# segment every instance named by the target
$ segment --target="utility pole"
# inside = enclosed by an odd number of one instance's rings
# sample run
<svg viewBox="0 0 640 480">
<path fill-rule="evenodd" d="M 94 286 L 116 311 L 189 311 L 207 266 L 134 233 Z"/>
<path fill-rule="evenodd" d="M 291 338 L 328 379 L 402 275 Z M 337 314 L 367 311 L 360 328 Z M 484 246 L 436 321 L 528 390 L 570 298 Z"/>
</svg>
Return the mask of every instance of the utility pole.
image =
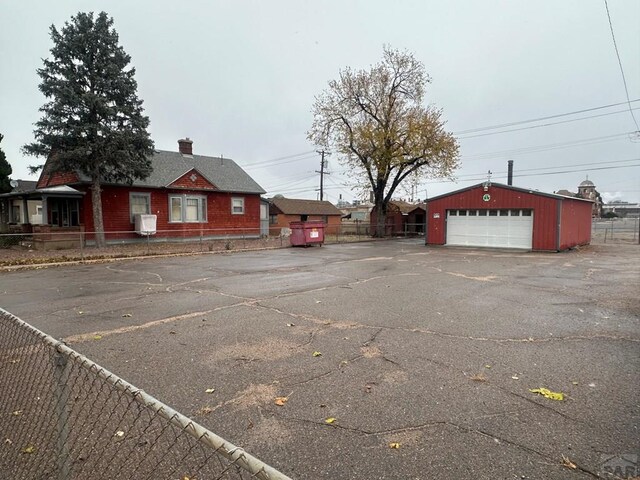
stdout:
<svg viewBox="0 0 640 480">
<path fill-rule="evenodd" d="M 325 155 L 330 155 L 330 153 L 329 152 L 325 152 L 325 150 L 316 151 L 321 155 L 321 164 L 320 171 L 315 171 L 315 172 L 320 174 L 320 201 L 324 200 L 323 199 L 323 185 L 324 175 L 329 175 L 330 173 L 325 171 L 326 163 L 325 159 Z"/>
</svg>

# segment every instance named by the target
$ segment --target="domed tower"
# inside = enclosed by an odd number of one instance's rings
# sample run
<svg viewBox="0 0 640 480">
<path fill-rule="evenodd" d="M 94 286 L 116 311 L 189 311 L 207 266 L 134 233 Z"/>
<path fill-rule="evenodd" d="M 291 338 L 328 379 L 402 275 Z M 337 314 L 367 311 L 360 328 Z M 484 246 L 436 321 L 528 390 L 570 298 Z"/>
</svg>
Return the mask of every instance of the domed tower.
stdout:
<svg viewBox="0 0 640 480">
<path fill-rule="evenodd" d="M 578 187 L 578 192 L 576 196 L 580 198 L 591 200 L 594 202 L 593 206 L 592 215 L 595 217 L 600 217 L 602 209 L 602 200 L 600 194 L 597 192 L 595 184 L 589 180 L 587 175 L 587 178 L 583 181 L 582 181 Z"/>
</svg>

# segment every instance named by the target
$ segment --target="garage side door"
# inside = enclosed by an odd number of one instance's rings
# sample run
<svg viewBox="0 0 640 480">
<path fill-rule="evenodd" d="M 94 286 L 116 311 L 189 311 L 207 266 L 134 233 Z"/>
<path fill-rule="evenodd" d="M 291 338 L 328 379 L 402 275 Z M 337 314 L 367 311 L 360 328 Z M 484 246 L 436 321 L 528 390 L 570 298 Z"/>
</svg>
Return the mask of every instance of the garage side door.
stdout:
<svg viewBox="0 0 640 480">
<path fill-rule="evenodd" d="M 466 210 L 447 210 L 447 227 L 446 244 L 449 245 L 528 249 L 532 249 L 533 225 L 533 212 L 529 209 L 496 209 Z"/>
</svg>

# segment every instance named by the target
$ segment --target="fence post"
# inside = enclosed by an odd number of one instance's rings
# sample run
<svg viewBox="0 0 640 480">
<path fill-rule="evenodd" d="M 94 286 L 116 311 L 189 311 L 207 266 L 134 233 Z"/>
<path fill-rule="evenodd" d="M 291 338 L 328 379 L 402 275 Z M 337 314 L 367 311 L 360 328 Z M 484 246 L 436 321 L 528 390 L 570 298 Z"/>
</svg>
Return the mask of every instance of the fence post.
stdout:
<svg viewBox="0 0 640 480">
<path fill-rule="evenodd" d="M 84 253 L 83 242 L 84 244 L 83 237 L 83 233 L 81 230 L 79 233 L 79 239 L 81 255 L 81 260 L 84 264 Z"/>
<path fill-rule="evenodd" d="M 54 357 L 55 369 L 54 373 L 55 383 L 55 404 L 56 426 L 56 448 L 59 480 L 70 480 L 71 474 L 68 439 L 69 439 L 69 412 L 68 408 L 69 394 L 69 378 L 68 357 L 57 350 Z"/>
</svg>

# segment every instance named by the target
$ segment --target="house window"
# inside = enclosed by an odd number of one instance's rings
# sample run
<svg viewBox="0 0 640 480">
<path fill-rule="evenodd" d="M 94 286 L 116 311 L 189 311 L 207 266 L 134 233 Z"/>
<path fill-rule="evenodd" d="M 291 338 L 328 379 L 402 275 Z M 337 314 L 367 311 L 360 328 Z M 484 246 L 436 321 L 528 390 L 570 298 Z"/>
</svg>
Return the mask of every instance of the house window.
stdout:
<svg viewBox="0 0 640 480">
<path fill-rule="evenodd" d="M 304 214 L 300 216 L 300 221 L 304 221 L 303 222 L 308 220 L 308 215 Z"/>
<path fill-rule="evenodd" d="M 141 193 L 131 192 L 129 200 L 130 208 L 130 220 L 133 224 L 135 220 L 135 215 L 140 214 L 150 214 L 150 193 Z"/>
<path fill-rule="evenodd" d="M 202 196 L 182 195 L 173 195 L 169 197 L 169 222 L 176 223 L 180 222 L 187 223 L 202 223 L 207 221 L 207 206 L 206 197 Z"/>
<path fill-rule="evenodd" d="M 499 212 L 500 216 L 507 216 L 509 215 L 509 211 L 507 210 L 500 210 Z"/>
<path fill-rule="evenodd" d="M 269 223 L 272 225 L 274 225 L 278 223 L 278 220 L 277 215 L 269 215 Z"/>
<path fill-rule="evenodd" d="M 242 197 L 233 197 L 231 200 L 232 210 L 232 214 L 244 214 L 244 198 Z"/>
<path fill-rule="evenodd" d="M 525 216 L 531 216 L 532 214 L 532 210 L 530 209 L 526 209 L 522 210 L 522 215 Z"/>
</svg>

